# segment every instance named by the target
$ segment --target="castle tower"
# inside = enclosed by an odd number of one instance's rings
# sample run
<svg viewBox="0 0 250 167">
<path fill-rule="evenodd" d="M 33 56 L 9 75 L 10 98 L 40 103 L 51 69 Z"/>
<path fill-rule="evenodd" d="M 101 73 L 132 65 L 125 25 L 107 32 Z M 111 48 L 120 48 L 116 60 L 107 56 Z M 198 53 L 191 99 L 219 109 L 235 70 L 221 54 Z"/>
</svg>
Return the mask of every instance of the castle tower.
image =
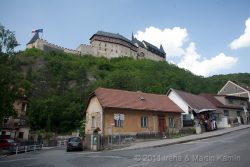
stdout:
<svg viewBox="0 0 250 167">
<path fill-rule="evenodd" d="M 38 31 L 37 33 L 36 31 L 31 39 L 26 45 L 27 48 L 31 48 L 35 47 L 35 42 L 39 39 L 40 39 Z"/>
</svg>

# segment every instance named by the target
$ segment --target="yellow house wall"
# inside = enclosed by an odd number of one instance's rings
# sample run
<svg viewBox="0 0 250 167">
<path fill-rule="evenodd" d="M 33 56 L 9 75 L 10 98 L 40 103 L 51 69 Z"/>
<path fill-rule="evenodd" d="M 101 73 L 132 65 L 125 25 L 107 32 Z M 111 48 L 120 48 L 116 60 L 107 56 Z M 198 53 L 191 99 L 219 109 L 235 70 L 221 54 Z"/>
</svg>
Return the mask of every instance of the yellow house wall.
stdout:
<svg viewBox="0 0 250 167">
<path fill-rule="evenodd" d="M 158 132 L 158 114 L 160 113 L 155 113 L 148 111 L 130 111 L 122 110 L 124 111 L 118 110 L 105 110 L 104 113 L 104 135 L 109 135 L 110 130 L 109 130 L 112 126 L 112 134 L 122 134 L 135 135 L 136 133 L 149 132 Z M 160 114 L 165 116 L 167 131 L 171 130 L 171 132 L 177 132 L 180 128 L 181 122 L 181 114 L 169 113 L 162 113 Z M 123 123 L 123 127 L 115 127 L 110 124 L 114 122 L 114 114 L 123 114 L 125 115 L 125 119 Z M 141 127 L 141 117 L 143 116 L 147 116 L 148 118 L 148 127 L 146 128 Z M 169 127 L 169 117 L 173 117 L 176 123 L 176 128 L 170 128 Z"/>
</svg>

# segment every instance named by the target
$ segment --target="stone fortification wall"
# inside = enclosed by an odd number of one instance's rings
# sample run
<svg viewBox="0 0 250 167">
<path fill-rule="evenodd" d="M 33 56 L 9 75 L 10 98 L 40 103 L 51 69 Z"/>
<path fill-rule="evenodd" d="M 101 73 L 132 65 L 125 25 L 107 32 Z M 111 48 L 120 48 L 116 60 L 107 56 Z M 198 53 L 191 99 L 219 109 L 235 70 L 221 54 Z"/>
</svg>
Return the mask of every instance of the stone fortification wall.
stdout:
<svg viewBox="0 0 250 167">
<path fill-rule="evenodd" d="M 80 55 L 80 52 L 76 50 L 66 48 L 50 43 L 45 40 L 41 39 L 37 39 L 35 42 L 27 45 L 27 48 L 36 48 L 42 50 L 46 52 L 56 51 L 57 52 L 62 52 L 69 53 L 73 54 Z"/>
<path fill-rule="evenodd" d="M 156 61 L 163 61 L 166 59 L 164 58 L 159 56 L 154 53 L 151 52 L 145 49 L 146 48 L 139 47 L 138 53 L 138 57 L 141 59 L 142 58 L 148 59 Z"/>
</svg>

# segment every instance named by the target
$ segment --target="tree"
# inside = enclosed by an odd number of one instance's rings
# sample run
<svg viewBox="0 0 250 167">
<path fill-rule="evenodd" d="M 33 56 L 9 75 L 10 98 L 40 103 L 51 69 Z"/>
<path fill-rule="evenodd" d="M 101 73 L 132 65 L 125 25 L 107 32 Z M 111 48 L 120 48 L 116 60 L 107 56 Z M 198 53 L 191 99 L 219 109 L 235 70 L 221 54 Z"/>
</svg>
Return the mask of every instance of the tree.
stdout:
<svg viewBox="0 0 250 167">
<path fill-rule="evenodd" d="M 19 45 L 16 39 L 15 34 L 14 32 L 7 29 L 5 29 L 5 27 L 0 24 L 0 51 L 1 55 L 3 53 L 9 53 L 9 54 L 14 52 L 14 48 Z"/>
<path fill-rule="evenodd" d="M 17 77 L 16 73 L 14 69 L 14 61 L 13 57 L 9 56 L 13 53 L 15 47 L 19 45 L 18 44 L 16 40 L 14 32 L 5 29 L 4 26 L 0 25 L 0 122 L 2 122 L 2 119 L 9 116 L 14 114 L 13 107 L 13 102 L 14 102 L 17 90 L 15 84 L 16 86 L 16 82 Z"/>
</svg>

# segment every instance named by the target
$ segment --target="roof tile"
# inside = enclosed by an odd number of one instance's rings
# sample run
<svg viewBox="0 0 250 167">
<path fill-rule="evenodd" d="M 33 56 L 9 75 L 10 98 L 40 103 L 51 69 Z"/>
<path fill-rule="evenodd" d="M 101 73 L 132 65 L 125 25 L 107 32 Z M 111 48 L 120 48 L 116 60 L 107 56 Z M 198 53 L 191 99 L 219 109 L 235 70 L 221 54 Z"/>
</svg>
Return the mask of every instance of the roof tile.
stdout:
<svg viewBox="0 0 250 167">
<path fill-rule="evenodd" d="M 141 110 L 151 111 L 166 112 L 172 112 L 181 113 L 182 111 L 178 106 L 165 95 L 149 94 L 151 93 L 136 92 L 120 90 L 103 88 L 99 88 L 95 90 L 95 94 L 98 99 L 100 103 L 103 107 L 112 108 L 124 109 Z"/>
</svg>

